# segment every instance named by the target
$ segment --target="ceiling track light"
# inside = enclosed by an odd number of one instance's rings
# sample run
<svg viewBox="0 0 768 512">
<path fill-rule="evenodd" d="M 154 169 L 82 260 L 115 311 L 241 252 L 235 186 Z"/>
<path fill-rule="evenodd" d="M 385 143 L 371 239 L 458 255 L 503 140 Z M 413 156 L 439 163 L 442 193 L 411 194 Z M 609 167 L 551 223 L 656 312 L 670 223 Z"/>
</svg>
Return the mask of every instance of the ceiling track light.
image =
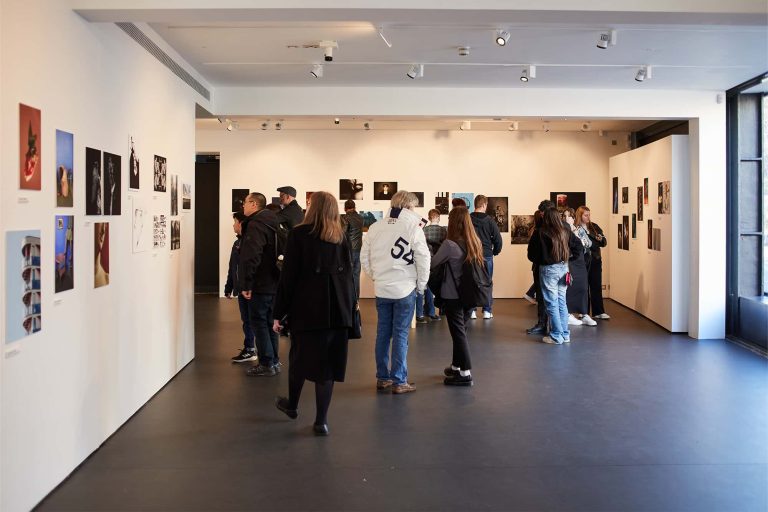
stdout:
<svg viewBox="0 0 768 512">
<path fill-rule="evenodd" d="M 586 122 L 581 124 L 580 128 L 582 132 L 586 132 L 590 130 L 591 126 L 592 125 L 588 122 Z"/>
<path fill-rule="evenodd" d="M 424 64 L 412 64 L 409 69 L 406 76 L 412 79 L 421 78 L 424 76 Z"/>
<path fill-rule="evenodd" d="M 339 117 L 335 117 L 334 119 L 334 123 L 335 125 L 339 125 L 340 123 L 340 119 Z"/>
<path fill-rule="evenodd" d="M 596 45 L 598 49 L 607 49 L 609 45 L 614 46 L 617 44 L 617 34 L 616 30 L 612 30 L 609 32 L 600 34 L 598 41 Z"/>
<path fill-rule="evenodd" d="M 520 77 L 520 81 L 527 82 L 531 79 L 536 78 L 536 65 L 527 65 L 524 66 Z"/>
<path fill-rule="evenodd" d="M 551 128 L 549 123 L 548 122 L 544 122 L 542 127 L 544 132 L 546 133 L 550 132 Z"/>
<path fill-rule="evenodd" d="M 322 64 L 314 64 L 310 73 L 314 78 L 322 78 L 323 76 L 324 69 Z"/>
<path fill-rule="evenodd" d="M 261 129 L 263 130 L 267 130 L 269 127 L 269 120 L 267 120 L 261 123 Z"/>
<path fill-rule="evenodd" d="M 642 66 L 637 72 L 635 76 L 635 81 L 642 82 L 647 79 L 652 79 L 652 70 L 651 66 Z"/>
<path fill-rule="evenodd" d="M 226 130 L 230 132 L 234 130 L 234 126 L 232 122 L 231 121 L 227 123 Z"/>
<path fill-rule="evenodd" d="M 471 130 L 471 121 L 467 121 L 469 120 L 462 122 L 459 128 L 463 131 L 467 131 Z"/>
<path fill-rule="evenodd" d="M 519 128 L 519 123 L 516 121 L 514 121 L 509 125 L 508 130 L 511 131 L 517 131 Z"/>
<path fill-rule="evenodd" d="M 508 31 L 504 30 L 497 30 L 496 34 L 495 41 L 498 46 L 506 46 L 506 45 L 510 38 L 510 34 Z"/>
<path fill-rule="evenodd" d="M 275 129 L 277 130 L 281 130 L 282 128 L 282 120 L 275 123 Z"/>
<path fill-rule="evenodd" d="M 365 122 L 363 126 L 366 131 L 370 130 L 370 126 L 369 122 Z"/>
<path fill-rule="evenodd" d="M 381 27 L 378 27 L 378 33 L 381 38 L 388 47 L 391 49 L 392 45 L 386 37 L 384 33 L 384 29 L 383 26 L 379 26 Z"/>
</svg>

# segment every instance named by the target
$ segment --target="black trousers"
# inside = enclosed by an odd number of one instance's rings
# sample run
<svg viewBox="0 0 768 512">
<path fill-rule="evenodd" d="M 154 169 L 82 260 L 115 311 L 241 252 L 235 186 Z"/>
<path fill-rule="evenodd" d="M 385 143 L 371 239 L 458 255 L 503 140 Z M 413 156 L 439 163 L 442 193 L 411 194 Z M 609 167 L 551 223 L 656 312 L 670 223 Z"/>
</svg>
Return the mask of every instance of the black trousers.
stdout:
<svg viewBox="0 0 768 512">
<path fill-rule="evenodd" d="M 534 285 L 537 302 L 537 325 L 546 326 L 548 319 L 545 302 L 543 299 L 538 265 L 534 265 L 532 270 L 534 281 Z"/>
<path fill-rule="evenodd" d="M 593 258 L 588 273 L 589 291 L 592 316 L 599 315 L 605 313 L 603 302 L 602 289 L 602 259 Z"/>
<path fill-rule="evenodd" d="M 465 309 L 457 299 L 445 299 L 441 311 L 446 317 L 453 344 L 452 365 L 463 370 L 471 370 L 471 363 L 469 347 L 466 330 L 466 325 L 470 318 L 472 309 Z"/>
</svg>

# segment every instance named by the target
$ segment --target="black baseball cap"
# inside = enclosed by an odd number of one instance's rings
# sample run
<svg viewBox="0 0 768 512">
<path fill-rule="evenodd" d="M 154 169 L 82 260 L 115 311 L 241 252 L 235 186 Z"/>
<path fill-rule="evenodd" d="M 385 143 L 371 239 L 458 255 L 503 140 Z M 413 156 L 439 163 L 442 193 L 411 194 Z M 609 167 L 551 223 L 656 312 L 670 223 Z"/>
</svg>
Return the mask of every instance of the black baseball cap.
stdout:
<svg viewBox="0 0 768 512">
<path fill-rule="evenodd" d="M 279 192 L 284 193 L 290 196 L 295 197 L 297 196 L 297 192 L 295 188 L 291 186 L 285 186 L 277 188 L 278 193 Z"/>
</svg>

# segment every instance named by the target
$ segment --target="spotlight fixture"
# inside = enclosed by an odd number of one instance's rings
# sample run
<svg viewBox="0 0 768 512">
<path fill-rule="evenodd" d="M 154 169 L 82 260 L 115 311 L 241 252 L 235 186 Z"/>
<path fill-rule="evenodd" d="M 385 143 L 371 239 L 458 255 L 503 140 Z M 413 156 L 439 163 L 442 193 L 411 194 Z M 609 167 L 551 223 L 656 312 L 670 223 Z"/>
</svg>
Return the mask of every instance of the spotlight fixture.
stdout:
<svg viewBox="0 0 768 512">
<path fill-rule="evenodd" d="M 467 46 L 461 46 L 463 47 L 458 47 L 458 55 L 461 56 L 467 56 L 470 54 L 470 50 L 471 48 Z"/>
<path fill-rule="evenodd" d="M 584 122 L 586 123 L 582 123 L 580 129 L 584 132 L 589 131 L 591 126 L 589 122 Z"/>
<path fill-rule="evenodd" d="M 389 42 L 384 33 L 384 29 L 381 25 L 379 28 L 378 26 L 378 33 L 381 38 L 390 49 L 393 45 Z"/>
<path fill-rule="evenodd" d="M 460 130 L 464 131 L 468 131 L 471 130 L 471 121 L 463 121 L 460 126 Z"/>
<path fill-rule="evenodd" d="M 365 122 L 363 126 L 364 126 L 365 131 L 370 130 L 370 124 L 367 122 Z"/>
<path fill-rule="evenodd" d="M 550 132 L 551 129 L 550 126 L 549 122 L 544 122 L 542 128 L 543 126 L 543 131 L 546 133 Z"/>
<path fill-rule="evenodd" d="M 232 122 L 228 120 L 226 130 L 230 132 L 234 130 L 234 126 Z"/>
<path fill-rule="evenodd" d="M 644 80 L 652 78 L 651 66 L 642 66 L 637 72 L 635 76 L 635 81 L 639 82 L 643 82 Z"/>
<path fill-rule="evenodd" d="M 496 32 L 496 36 L 495 41 L 498 46 L 502 46 L 502 47 L 506 45 L 510 37 L 510 33 L 508 31 L 504 30 L 499 30 Z"/>
<path fill-rule="evenodd" d="M 597 45 L 596 43 L 597 48 L 603 49 L 607 49 L 609 45 L 614 46 L 616 45 L 616 30 L 612 30 L 608 33 L 601 33 L 598 40 Z"/>
<path fill-rule="evenodd" d="M 536 65 L 526 65 L 523 69 L 520 77 L 520 81 L 528 83 L 529 79 L 536 78 Z"/>
<path fill-rule="evenodd" d="M 339 125 L 340 123 L 340 118 L 336 117 L 334 119 L 334 123 L 335 125 Z"/>
<path fill-rule="evenodd" d="M 516 121 L 514 121 L 509 125 L 508 130 L 511 131 L 517 131 L 519 128 L 519 123 Z"/>
<path fill-rule="evenodd" d="M 282 121 L 279 121 L 275 123 L 275 129 L 277 130 L 281 130 L 282 128 Z"/>
<path fill-rule="evenodd" d="M 323 76 L 323 65 L 321 64 L 314 64 L 310 73 L 314 78 L 322 78 Z"/>
<path fill-rule="evenodd" d="M 269 122 L 268 120 L 261 123 L 261 129 L 263 130 L 267 130 L 269 127 Z"/>
<path fill-rule="evenodd" d="M 412 78 L 410 79 L 422 78 L 424 74 L 424 64 L 412 64 L 409 69 L 407 73 L 407 77 Z"/>
<path fill-rule="evenodd" d="M 330 41 L 324 40 L 317 43 L 317 47 L 323 49 L 324 53 L 324 59 L 327 63 L 333 61 L 333 49 L 338 47 L 338 43 L 335 41 Z"/>
</svg>

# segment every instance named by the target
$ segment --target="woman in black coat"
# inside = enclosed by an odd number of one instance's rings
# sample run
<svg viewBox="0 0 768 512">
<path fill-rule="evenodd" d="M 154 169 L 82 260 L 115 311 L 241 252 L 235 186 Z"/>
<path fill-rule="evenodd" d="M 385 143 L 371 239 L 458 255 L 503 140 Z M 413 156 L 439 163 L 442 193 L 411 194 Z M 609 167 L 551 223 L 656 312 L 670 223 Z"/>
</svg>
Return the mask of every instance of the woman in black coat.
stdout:
<svg viewBox="0 0 768 512">
<path fill-rule="evenodd" d="M 350 248 L 342 227 L 335 197 L 327 192 L 315 192 L 303 222 L 291 231 L 288 238 L 283 268 L 274 305 L 274 330 L 279 332 L 285 319 L 291 324 L 291 346 L 289 356 L 289 396 L 276 398 L 276 407 L 294 420 L 298 414 L 297 408 L 304 381 L 309 380 L 315 382 L 316 410 L 314 429 L 315 435 L 328 435 L 327 414 L 335 381 L 343 382 L 345 376 L 349 330 L 354 320 L 355 293 Z"/>
<path fill-rule="evenodd" d="M 581 220 L 582 225 L 586 226 L 589 238 L 592 240 L 591 251 L 591 263 L 588 270 L 589 292 L 591 306 L 592 318 L 601 319 L 610 319 L 604 308 L 602 292 L 602 264 L 601 249 L 607 245 L 607 240 L 603 231 L 600 226 L 591 221 L 591 213 L 588 207 L 584 207 Z"/>
</svg>

